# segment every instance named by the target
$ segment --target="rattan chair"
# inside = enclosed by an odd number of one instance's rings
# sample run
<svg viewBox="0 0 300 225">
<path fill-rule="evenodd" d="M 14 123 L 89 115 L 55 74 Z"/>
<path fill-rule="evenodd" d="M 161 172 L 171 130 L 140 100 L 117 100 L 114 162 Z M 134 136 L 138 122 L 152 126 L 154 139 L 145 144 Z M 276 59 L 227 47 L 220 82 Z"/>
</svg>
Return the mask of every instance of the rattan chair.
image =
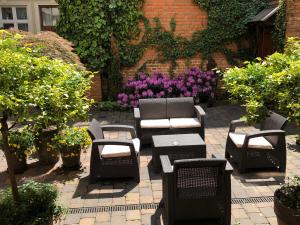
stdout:
<svg viewBox="0 0 300 225">
<path fill-rule="evenodd" d="M 239 173 L 244 173 L 247 169 L 256 168 L 277 168 L 280 172 L 285 172 L 286 168 L 286 148 L 285 133 L 284 129 L 287 123 L 287 119 L 278 114 L 271 112 L 269 117 L 266 118 L 260 125 L 260 131 L 249 134 L 237 133 L 235 131 L 236 127 L 240 125 L 244 125 L 245 121 L 237 120 L 231 121 L 230 128 L 228 134 L 225 153 L 225 157 L 233 162 L 237 163 Z"/>
<path fill-rule="evenodd" d="M 182 224 L 207 224 L 230 225 L 231 217 L 231 182 L 230 177 L 233 169 L 226 159 L 204 159 L 200 158 L 196 159 L 175 160 L 172 167 L 169 157 L 165 155 L 160 157 L 163 170 L 163 200 L 165 208 L 163 212 L 163 217 L 167 225 Z"/>
<path fill-rule="evenodd" d="M 140 179 L 139 170 L 139 161 L 140 142 L 136 135 L 135 129 L 131 126 L 121 125 L 101 125 L 97 120 L 93 119 L 88 130 L 88 132 L 92 140 L 92 145 L 90 165 L 90 183 L 94 183 L 100 178 L 110 178 L 133 177 L 138 183 Z M 103 131 L 130 131 L 133 140 L 131 140 L 104 139 Z"/>
</svg>

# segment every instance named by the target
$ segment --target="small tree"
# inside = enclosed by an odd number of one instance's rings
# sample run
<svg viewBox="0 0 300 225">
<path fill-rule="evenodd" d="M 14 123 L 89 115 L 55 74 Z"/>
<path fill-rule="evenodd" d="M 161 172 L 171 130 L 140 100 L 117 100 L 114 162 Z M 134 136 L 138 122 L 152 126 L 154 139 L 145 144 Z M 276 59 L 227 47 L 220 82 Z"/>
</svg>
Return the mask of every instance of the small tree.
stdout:
<svg viewBox="0 0 300 225">
<path fill-rule="evenodd" d="M 274 53 L 263 60 L 259 59 L 251 63 L 247 62 L 243 68 L 230 68 L 224 75 L 224 80 L 227 88 L 232 98 L 245 104 L 247 113 L 246 114 L 247 121 L 250 123 L 254 123 L 258 122 L 268 115 L 268 110 L 275 110 L 282 113 L 298 125 L 300 125 L 300 38 L 290 38 L 286 46 L 285 53 Z M 300 138 L 300 134 L 298 134 L 298 139 Z"/>
<path fill-rule="evenodd" d="M 14 123 L 27 121 L 32 122 L 36 121 L 45 126 L 49 124 L 61 124 L 84 115 L 89 108 L 89 101 L 84 94 L 89 89 L 90 77 L 85 71 L 79 71 L 75 65 L 63 63 L 62 61 L 49 59 L 45 57 L 40 57 L 36 54 L 38 50 L 22 46 L 21 42 L 22 36 L 4 31 L 0 31 L 0 101 L 1 131 L 3 142 L 3 150 L 5 154 L 7 162 L 14 200 L 18 200 L 17 182 L 14 175 L 8 141 L 10 129 L 14 126 L 9 126 L 9 119 L 13 117 L 16 118 Z"/>
</svg>

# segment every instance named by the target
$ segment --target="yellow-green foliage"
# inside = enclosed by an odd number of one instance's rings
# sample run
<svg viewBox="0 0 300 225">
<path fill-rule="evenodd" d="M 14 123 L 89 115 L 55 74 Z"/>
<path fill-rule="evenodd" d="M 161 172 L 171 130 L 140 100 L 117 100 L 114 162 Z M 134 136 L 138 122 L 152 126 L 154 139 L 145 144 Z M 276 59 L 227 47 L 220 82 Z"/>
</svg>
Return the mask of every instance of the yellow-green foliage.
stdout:
<svg viewBox="0 0 300 225">
<path fill-rule="evenodd" d="M 257 122 L 266 116 L 269 110 L 275 110 L 280 112 L 289 117 L 289 119 L 299 125 L 300 125 L 300 38 L 290 38 L 286 46 L 285 53 L 275 53 L 269 56 L 264 60 L 258 59 L 253 62 L 247 62 L 244 67 L 240 68 L 235 67 L 227 70 L 224 76 L 225 85 L 233 100 L 237 100 L 244 103 L 248 114 L 246 115 L 248 122 L 253 123 Z"/>
</svg>

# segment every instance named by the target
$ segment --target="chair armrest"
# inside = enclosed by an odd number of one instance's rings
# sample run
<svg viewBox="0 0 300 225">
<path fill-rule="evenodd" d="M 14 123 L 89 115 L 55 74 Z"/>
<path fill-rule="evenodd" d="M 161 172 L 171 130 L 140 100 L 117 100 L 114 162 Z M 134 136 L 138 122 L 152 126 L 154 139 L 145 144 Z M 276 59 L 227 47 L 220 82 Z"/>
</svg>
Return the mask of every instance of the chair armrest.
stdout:
<svg viewBox="0 0 300 225">
<path fill-rule="evenodd" d="M 246 134 L 246 136 L 244 140 L 243 146 L 248 147 L 249 140 L 252 138 L 268 136 L 284 136 L 286 132 L 282 130 L 262 130 L 264 131 L 260 131 L 250 134 Z"/>
<path fill-rule="evenodd" d="M 132 138 L 136 138 L 137 137 L 135 129 L 133 126 L 125 125 L 102 125 L 101 128 L 103 131 L 129 131 L 131 135 Z"/>
<path fill-rule="evenodd" d="M 194 106 L 197 114 L 197 117 L 204 117 L 206 114 L 204 110 L 203 110 L 201 106 L 197 105 Z"/>
<path fill-rule="evenodd" d="M 120 145 L 129 146 L 133 146 L 133 142 L 131 140 L 127 140 L 111 139 L 95 139 L 92 144 L 95 145 Z"/>
<path fill-rule="evenodd" d="M 227 159 L 226 167 L 225 165 L 225 171 L 232 172 L 233 172 L 233 168 Z M 225 159 L 223 155 L 213 154 L 212 153 L 212 158 L 223 159 Z"/>
<path fill-rule="evenodd" d="M 168 174 L 173 172 L 173 168 L 170 161 L 168 156 L 167 155 L 164 155 L 160 156 L 160 158 L 162 167 L 162 171 L 164 174 Z"/>
<path fill-rule="evenodd" d="M 229 132 L 234 132 L 235 130 L 238 126 L 242 126 L 243 124 L 243 126 L 247 125 L 247 122 L 244 120 L 242 120 L 238 119 L 240 120 L 235 120 L 231 121 L 230 125 Z"/>
<path fill-rule="evenodd" d="M 142 119 L 140 117 L 140 112 L 139 108 L 134 108 L 134 119 L 138 120 Z"/>
</svg>

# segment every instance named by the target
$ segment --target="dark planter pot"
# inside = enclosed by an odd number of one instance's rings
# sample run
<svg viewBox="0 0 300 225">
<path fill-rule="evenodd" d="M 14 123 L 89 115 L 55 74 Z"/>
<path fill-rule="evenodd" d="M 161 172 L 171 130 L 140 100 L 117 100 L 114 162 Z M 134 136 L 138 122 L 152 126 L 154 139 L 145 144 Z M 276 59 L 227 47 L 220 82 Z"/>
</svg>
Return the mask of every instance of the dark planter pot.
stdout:
<svg viewBox="0 0 300 225">
<path fill-rule="evenodd" d="M 63 168 L 67 170 L 78 170 L 81 166 L 80 158 L 81 148 L 80 146 L 75 146 L 73 147 L 69 147 L 68 149 L 61 151 L 60 150 L 63 163 Z"/>
<path fill-rule="evenodd" d="M 39 161 L 41 165 L 52 165 L 56 164 L 59 160 L 59 151 L 56 150 L 48 146 L 51 142 L 51 140 L 58 132 L 59 131 L 55 128 L 50 128 L 52 129 L 43 130 L 39 136 L 37 138 L 36 144 L 38 155 Z"/>
<path fill-rule="evenodd" d="M 277 219 L 278 225 L 299 225 L 300 223 L 300 210 L 297 210 L 289 208 L 285 206 L 278 200 L 277 196 L 277 192 L 275 192 L 274 199 L 274 211 L 277 217 Z"/>
<path fill-rule="evenodd" d="M 12 158 L 12 162 L 13 168 L 15 174 L 19 174 L 22 173 L 27 169 L 26 156 L 25 154 L 18 154 L 18 155 L 13 153 L 11 158 Z M 14 150 L 17 151 L 19 150 Z"/>
</svg>

